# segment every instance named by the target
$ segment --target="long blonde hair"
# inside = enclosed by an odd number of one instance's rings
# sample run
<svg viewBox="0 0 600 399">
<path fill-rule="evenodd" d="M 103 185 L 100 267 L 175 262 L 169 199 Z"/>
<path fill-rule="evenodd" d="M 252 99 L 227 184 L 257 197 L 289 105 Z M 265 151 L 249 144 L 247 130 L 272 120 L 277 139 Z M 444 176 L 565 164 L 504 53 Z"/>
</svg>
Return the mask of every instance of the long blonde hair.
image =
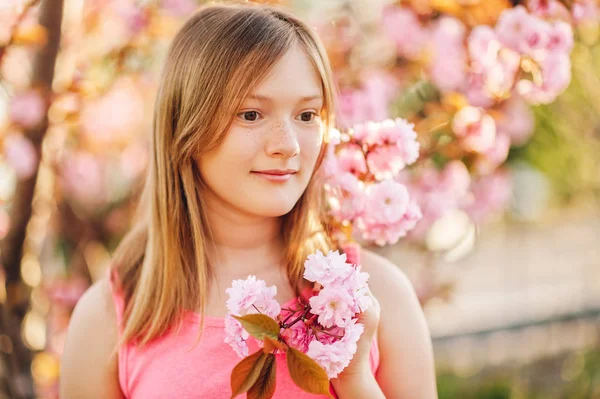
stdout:
<svg viewBox="0 0 600 399">
<path fill-rule="evenodd" d="M 133 341 L 144 344 L 161 335 L 171 326 L 180 323 L 184 310 L 200 310 L 203 314 L 212 271 L 205 255 L 210 236 L 200 191 L 202 183 L 196 159 L 220 144 L 244 98 L 261 80 L 275 63 L 295 44 L 300 44 L 311 60 L 321 80 L 324 104 L 321 116 L 326 139 L 333 124 L 333 86 L 330 67 L 324 48 L 310 27 L 286 10 L 273 6 L 246 4 L 242 5 L 213 5 L 202 7 L 186 22 L 172 41 L 161 77 L 155 104 L 150 162 L 134 225 L 115 252 L 112 277 L 125 296 L 122 342 Z M 323 144 L 314 174 L 305 191 L 291 211 L 282 217 L 282 234 L 286 244 L 286 260 L 289 282 L 297 293 L 302 280 L 304 258 L 317 249 L 328 250 L 333 245 L 326 234 L 323 213 L 323 190 L 319 177 L 319 167 L 326 149 L 327 138 Z"/>
</svg>

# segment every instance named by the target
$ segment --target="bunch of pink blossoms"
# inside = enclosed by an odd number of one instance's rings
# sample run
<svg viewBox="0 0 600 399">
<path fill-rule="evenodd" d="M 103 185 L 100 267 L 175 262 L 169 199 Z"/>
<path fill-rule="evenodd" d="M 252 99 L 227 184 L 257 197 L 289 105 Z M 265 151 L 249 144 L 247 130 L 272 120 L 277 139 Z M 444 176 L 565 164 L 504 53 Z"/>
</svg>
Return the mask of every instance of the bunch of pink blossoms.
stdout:
<svg viewBox="0 0 600 399">
<path fill-rule="evenodd" d="M 284 346 L 291 347 L 305 353 L 326 371 L 328 378 L 334 378 L 347 367 L 357 350 L 357 343 L 364 330 L 364 326 L 358 322 L 357 315 L 368 309 L 372 302 L 367 283 L 369 277 L 368 273 L 362 272 L 360 267 L 346 262 L 346 254 L 331 251 L 325 256 L 320 250 L 306 259 L 304 279 L 319 284 L 323 287 L 306 302 L 298 301 L 295 307 L 281 309 L 274 297 L 276 293 L 276 286 L 267 287 L 264 282 L 250 275 L 246 280 L 235 280 L 227 292 L 230 297 L 227 303 L 230 313 L 227 317 L 225 326 L 226 336 L 225 341 L 242 357 L 248 355 L 247 341 L 250 335 L 234 317 L 252 313 L 262 313 L 276 320 L 281 329 L 278 339 Z"/>
<path fill-rule="evenodd" d="M 422 215 L 415 201 L 411 199 L 405 186 L 395 180 L 399 173 L 418 159 L 420 147 L 414 125 L 401 118 L 393 120 L 389 119 L 379 123 L 371 122 L 356 125 L 346 134 L 332 144 L 325 165 L 327 180 L 326 186 L 330 215 L 338 226 L 351 226 L 365 239 L 381 245 L 394 244 L 417 224 Z"/>
<path fill-rule="evenodd" d="M 525 7 L 519 6 L 505 10 L 501 15 L 495 28 L 483 25 L 475 27 L 468 38 L 468 49 L 471 60 L 471 83 L 480 82 L 480 87 L 485 93 L 500 96 L 510 92 L 512 87 L 531 104 L 550 103 L 567 87 L 571 79 L 571 70 L 570 53 L 573 46 L 573 32 L 570 23 L 561 20 L 547 21 L 529 13 Z M 492 98 L 485 95 L 476 95 L 477 84 L 472 84 L 469 93 L 470 104 L 487 107 Z M 530 75 L 530 79 L 520 77 Z"/>
</svg>

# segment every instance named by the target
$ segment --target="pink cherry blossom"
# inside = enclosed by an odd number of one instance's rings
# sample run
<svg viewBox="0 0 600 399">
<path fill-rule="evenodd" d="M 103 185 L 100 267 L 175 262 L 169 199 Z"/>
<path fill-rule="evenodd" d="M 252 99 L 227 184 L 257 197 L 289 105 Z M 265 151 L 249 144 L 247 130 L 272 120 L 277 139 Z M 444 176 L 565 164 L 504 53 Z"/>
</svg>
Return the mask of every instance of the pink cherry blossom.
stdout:
<svg viewBox="0 0 600 399">
<path fill-rule="evenodd" d="M 369 170 L 377 180 L 390 179 L 394 177 L 397 173 L 403 169 L 406 165 L 402 157 L 401 149 L 396 146 L 378 146 L 367 154 L 367 163 L 369 167 Z"/>
<path fill-rule="evenodd" d="M 419 241 L 423 239 L 430 226 L 439 218 L 451 210 L 459 208 L 464 205 L 470 193 L 469 189 L 471 182 L 469 172 L 466 167 L 461 161 L 456 160 L 447 164 L 441 172 L 432 167 L 428 167 L 411 177 L 406 183 L 409 189 L 412 199 L 415 200 L 422 212 L 422 217 L 413 229 L 408 233 L 411 240 Z"/>
<path fill-rule="evenodd" d="M 32 142 L 20 133 L 14 133 L 9 135 L 5 138 L 4 147 L 4 155 L 6 160 L 13 168 L 18 178 L 22 179 L 26 179 L 32 176 L 35 172 L 38 165 L 38 157 Z"/>
<path fill-rule="evenodd" d="M 10 100 L 9 118 L 15 123 L 27 128 L 32 128 L 41 123 L 45 115 L 46 109 L 46 102 L 40 93 L 36 89 L 18 94 Z"/>
<path fill-rule="evenodd" d="M 361 84 L 359 88 L 353 88 L 341 87 L 338 99 L 339 106 L 337 110 L 338 122 L 339 127 L 344 129 L 358 123 L 363 123 L 367 121 L 374 121 L 383 120 L 389 117 L 389 103 L 397 94 L 398 86 L 398 82 L 393 76 L 386 72 L 381 70 L 365 70 L 360 77 Z"/>
<path fill-rule="evenodd" d="M 437 183 L 439 188 L 443 190 L 446 194 L 458 198 L 464 196 L 468 191 L 471 183 L 471 179 L 468 171 L 464 163 L 458 160 L 454 160 L 445 165 L 445 167 L 439 175 L 439 179 Z"/>
<path fill-rule="evenodd" d="M 355 124 L 351 129 L 350 132 L 353 141 L 360 143 L 362 145 L 363 143 L 368 144 L 377 142 L 377 138 L 379 131 L 379 123 L 371 121 L 367 121 L 367 122 Z"/>
<path fill-rule="evenodd" d="M 522 80 L 517 83 L 516 87 L 519 94 L 531 104 L 548 104 L 555 100 L 555 98 L 567 88 L 571 80 L 571 62 L 568 54 L 561 52 L 554 52 L 549 54 L 541 65 L 541 84 L 528 80 Z"/>
<path fill-rule="evenodd" d="M 386 119 L 380 122 L 368 122 L 364 124 L 358 124 L 353 127 L 352 134 L 353 139 L 369 146 L 382 145 L 394 145 L 399 147 L 402 151 L 405 163 L 410 165 L 418 158 L 419 144 L 416 140 L 417 135 L 414 129 L 414 124 L 410 123 L 404 119 L 400 118 L 394 119 Z"/>
<path fill-rule="evenodd" d="M 532 17 L 523 6 L 517 6 L 517 7 L 506 9 L 500 16 L 495 27 L 495 31 L 502 44 L 515 51 L 521 52 L 523 50 L 524 32 L 528 31 L 530 35 L 536 31 L 529 26 L 534 24 L 538 27 L 540 25 L 535 23 L 536 18 Z M 529 40 L 532 41 L 534 37 L 530 37 Z"/>
<path fill-rule="evenodd" d="M 365 157 L 362 148 L 358 145 L 353 144 L 344 146 L 338 151 L 337 156 L 337 164 L 339 168 L 339 171 L 351 173 L 358 176 L 367 172 L 367 167 Z"/>
<path fill-rule="evenodd" d="M 369 274 L 365 272 L 361 272 L 361 267 L 357 266 L 356 268 L 351 268 L 351 273 L 343 283 L 344 286 L 353 298 L 352 309 L 354 313 L 361 313 L 368 309 L 372 304 L 372 299 L 369 293 L 368 283 Z"/>
<path fill-rule="evenodd" d="M 503 163 L 505 162 L 508 156 L 511 141 L 507 134 L 500 133 L 496 135 L 494 143 L 490 148 L 478 157 L 474 164 L 474 169 L 480 174 L 488 174 L 492 172 Z"/>
<path fill-rule="evenodd" d="M 339 337 L 343 337 L 345 332 L 345 328 L 333 326 L 325 332 L 317 331 L 314 332 L 314 338 L 323 344 L 330 345 L 340 340 Z"/>
<path fill-rule="evenodd" d="M 319 324 L 326 328 L 336 325 L 343 328 L 354 315 L 352 308 L 353 299 L 346 288 L 340 285 L 335 284 L 331 284 L 326 286 L 320 291 L 318 295 L 311 297 L 309 301 L 313 314 L 318 315 L 318 320 Z"/>
<path fill-rule="evenodd" d="M 230 313 L 236 315 L 243 315 L 260 312 L 271 317 L 277 316 L 281 310 L 279 303 L 274 298 L 278 288 L 274 286 L 267 287 L 263 280 L 257 280 L 255 276 L 251 275 L 246 280 L 234 280 L 231 287 L 226 289 L 229 298 L 227 302 L 227 308 Z"/>
<path fill-rule="evenodd" d="M 519 51 L 523 54 L 528 55 L 535 59 L 540 59 L 544 57 L 550 42 L 551 27 L 549 23 L 538 18 L 530 16 L 526 24 L 522 27 L 523 29 L 520 36 Z"/>
<path fill-rule="evenodd" d="M 416 141 L 417 135 L 414 129 L 414 124 L 402 118 L 397 118 L 393 119 L 388 119 L 381 122 L 380 121 L 378 135 L 375 143 L 367 143 L 370 144 L 396 144 L 403 149 L 404 154 L 407 159 L 405 163 L 410 164 L 415 161 L 418 156 L 419 143 Z"/>
<path fill-rule="evenodd" d="M 551 52 L 563 52 L 570 53 L 572 49 L 574 44 L 573 31 L 571 25 L 563 21 L 556 21 L 552 26 L 549 34 L 549 38 L 547 46 L 547 50 Z"/>
<path fill-rule="evenodd" d="M 490 26 L 484 25 L 475 26 L 468 37 L 468 49 L 471 60 L 476 62 L 485 68 L 493 65 L 497 62 L 497 55 L 501 47 L 500 41 L 497 39 L 496 34 Z"/>
<path fill-rule="evenodd" d="M 365 208 L 364 214 L 356 220 L 354 226 L 361 234 L 364 239 L 372 241 L 381 246 L 395 243 L 416 225 L 417 221 L 422 217 L 421 211 L 415 201 L 411 201 L 407 189 L 403 184 L 390 180 L 387 180 L 371 185 L 368 190 L 368 197 Z"/>
<path fill-rule="evenodd" d="M 318 249 L 316 253 L 309 255 L 304 264 L 305 269 L 304 274 L 304 278 L 312 282 L 317 282 L 323 285 L 328 285 L 337 282 L 343 281 L 351 274 L 353 269 L 351 265 L 347 263 L 347 256 L 343 252 L 342 254 L 338 251 L 330 251 L 326 256 Z"/>
<path fill-rule="evenodd" d="M 520 57 L 518 53 L 502 46 L 495 33 L 489 26 L 481 25 L 474 28 L 469 37 L 468 42 L 469 53 L 472 61 L 467 92 L 469 97 L 475 99 L 470 103 L 477 106 L 489 106 L 494 98 L 503 96 L 510 92 L 513 86 L 515 77 L 520 64 Z"/>
<path fill-rule="evenodd" d="M 538 17 L 545 19 L 569 19 L 570 15 L 568 10 L 563 4 L 556 0 L 527 0 L 527 7 L 531 14 Z"/>
<path fill-rule="evenodd" d="M 511 177 L 508 171 L 504 170 L 498 170 L 490 175 L 481 177 L 473 181 L 472 188 L 473 200 L 463 208 L 475 222 L 481 223 L 488 219 L 491 215 L 495 215 L 504 211 L 508 205 L 512 194 L 512 186 Z"/>
<path fill-rule="evenodd" d="M 425 50 L 429 37 L 429 31 L 419 21 L 415 13 L 411 9 L 404 7 L 387 7 L 384 11 L 382 22 L 382 27 L 385 33 L 395 42 L 399 55 L 408 59 L 414 60 L 419 58 Z"/>
<path fill-rule="evenodd" d="M 502 113 L 500 118 L 496 122 L 498 132 L 504 133 L 508 135 L 512 144 L 519 146 L 525 144 L 529 139 L 533 133 L 535 120 L 531 109 L 520 96 L 514 95 L 506 101 L 500 109 Z"/>
<path fill-rule="evenodd" d="M 332 142 L 328 143 L 322 165 L 321 167 L 325 178 L 329 178 L 338 174 L 339 172 L 339 167 L 337 157 L 335 152 L 337 144 Z"/>
<path fill-rule="evenodd" d="M 355 125 L 352 131 L 352 139 L 372 147 L 367 154 L 367 164 L 371 173 L 379 180 L 391 178 L 407 166 L 415 162 L 419 155 L 420 145 L 416 139 L 417 135 L 414 129 L 414 125 L 401 118 L 393 120 L 388 119 L 381 122 L 368 122 L 364 124 Z"/>
<path fill-rule="evenodd" d="M 462 108 L 454 117 L 452 124 L 453 131 L 458 138 L 462 140 L 464 146 L 467 150 L 475 152 L 483 152 L 489 149 L 493 144 L 496 133 L 495 120 L 482 109 L 470 106 Z"/>
<path fill-rule="evenodd" d="M 357 319 L 352 319 L 347 324 L 344 330 L 342 339 L 333 341 L 330 340 L 327 335 L 322 334 L 322 338 L 312 341 L 309 345 L 307 355 L 317 362 L 327 373 L 329 378 L 336 378 L 349 364 L 357 350 L 357 344 L 364 331 L 364 325 L 357 323 Z M 335 334 L 340 334 L 340 330 L 335 328 L 331 331 Z"/>
<path fill-rule="evenodd" d="M 409 201 L 409 196 L 407 188 L 403 185 L 392 180 L 383 180 L 385 181 L 373 184 L 367 189 L 367 199 L 365 209 L 364 218 L 376 223 L 396 222 L 405 214 Z"/>
<path fill-rule="evenodd" d="M 329 378 L 336 378 L 349 364 L 352 358 L 353 354 L 350 353 L 347 347 L 344 343 L 339 341 L 329 345 L 325 345 L 317 340 L 315 340 L 310 343 L 307 355 L 318 363 L 326 372 Z"/>
<path fill-rule="evenodd" d="M 465 48 L 463 43 L 466 29 L 460 20 L 449 16 L 445 16 L 437 20 L 432 32 L 431 49 L 433 55 L 429 69 L 432 81 L 439 89 L 445 92 L 456 91 L 464 86 L 467 71 L 466 66 L 467 61 Z"/>
<path fill-rule="evenodd" d="M 403 237 L 416 226 L 418 221 L 423 217 L 421 211 L 416 201 L 411 201 L 408 206 L 403 216 L 395 222 L 377 223 L 367 219 L 359 218 L 355 225 L 362 234 L 363 239 L 371 241 L 380 246 L 396 244 L 400 238 Z"/>
<path fill-rule="evenodd" d="M 248 356 L 249 350 L 247 345 L 247 341 L 249 337 L 249 333 L 244 329 L 239 321 L 235 319 L 229 314 L 225 318 L 225 343 L 229 344 L 234 350 L 239 357 L 244 357 Z"/>
<path fill-rule="evenodd" d="M 340 222 L 345 221 L 350 221 L 362 214 L 364 208 L 365 196 L 363 186 L 357 177 L 349 173 L 343 173 L 332 176 L 327 182 L 328 201 L 331 215 Z"/>
<path fill-rule="evenodd" d="M 309 346 L 310 342 L 314 339 L 313 335 L 309 334 L 308 328 L 305 323 L 301 322 L 297 322 L 290 327 L 283 330 L 281 334 L 286 343 L 291 346 L 305 353 L 308 351 Z"/>
<path fill-rule="evenodd" d="M 486 85 L 487 81 L 487 76 L 484 70 L 480 69 L 481 70 L 470 70 L 466 78 L 467 80 L 465 92 L 468 101 L 472 106 L 490 108 L 494 103 L 494 99 L 492 93 L 490 93 Z"/>
<path fill-rule="evenodd" d="M 583 23 L 591 23 L 598 24 L 598 19 L 600 16 L 600 5 L 598 5 L 596 0 L 576 0 L 572 7 L 572 13 L 573 19 L 576 25 L 579 25 Z"/>
<path fill-rule="evenodd" d="M 345 331 L 344 336 L 341 341 L 347 345 L 353 356 L 357 349 L 356 345 L 358 341 L 362 335 L 364 331 L 364 325 L 360 323 L 357 323 L 357 319 L 352 319 L 345 327 Z"/>
</svg>

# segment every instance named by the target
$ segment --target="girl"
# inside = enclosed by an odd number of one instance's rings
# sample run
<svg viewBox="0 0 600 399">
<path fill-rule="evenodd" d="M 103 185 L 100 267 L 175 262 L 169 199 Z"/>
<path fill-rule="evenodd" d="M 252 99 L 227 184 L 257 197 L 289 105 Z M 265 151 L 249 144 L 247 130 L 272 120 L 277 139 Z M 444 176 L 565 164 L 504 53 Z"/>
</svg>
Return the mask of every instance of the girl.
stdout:
<svg viewBox="0 0 600 399">
<path fill-rule="evenodd" d="M 79 302 L 73 314 L 63 358 L 60 390 L 62 398 L 230 398 L 230 372 L 240 359 L 224 341 L 225 290 L 233 280 L 253 275 L 278 288 L 276 300 L 285 305 L 310 287 L 303 277 L 303 263 L 309 253 L 336 249 L 325 233 L 319 168 L 326 149 L 327 136 L 334 119 L 332 76 L 325 51 L 311 28 L 286 11 L 274 6 L 248 5 L 214 5 L 202 8 L 179 30 L 169 50 L 156 99 L 150 162 L 136 225 L 117 249 L 109 277 L 93 285 Z M 338 398 L 397 398 L 428 399 L 437 398 L 430 335 L 411 284 L 395 265 L 365 250 L 360 261 L 370 276 L 369 284 L 377 304 L 359 317 L 366 327 L 352 362 L 331 384 Z M 276 398 L 314 398 L 294 385 L 285 365 L 285 356 L 277 356 Z"/>
</svg>

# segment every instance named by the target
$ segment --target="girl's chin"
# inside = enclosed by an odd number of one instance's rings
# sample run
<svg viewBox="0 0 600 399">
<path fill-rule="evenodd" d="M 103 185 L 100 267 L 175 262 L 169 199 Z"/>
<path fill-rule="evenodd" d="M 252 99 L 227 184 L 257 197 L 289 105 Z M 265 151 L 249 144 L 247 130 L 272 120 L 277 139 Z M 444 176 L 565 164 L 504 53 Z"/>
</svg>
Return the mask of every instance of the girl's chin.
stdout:
<svg viewBox="0 0 600 399">
<path fill-rule="evenodd" d="M 254 214 L 263 216 L 268 217 L 278 217 L 283 216 L 288 213 L 292 210 L 297 200 L 292 202 L 288 200 L 274 201 L 272 197 L 263 201 L 259 198 L 255 197 L 252 202 L 252 204 L 247 203 L 246 206 L 249 211 Z"/>
</svg>

